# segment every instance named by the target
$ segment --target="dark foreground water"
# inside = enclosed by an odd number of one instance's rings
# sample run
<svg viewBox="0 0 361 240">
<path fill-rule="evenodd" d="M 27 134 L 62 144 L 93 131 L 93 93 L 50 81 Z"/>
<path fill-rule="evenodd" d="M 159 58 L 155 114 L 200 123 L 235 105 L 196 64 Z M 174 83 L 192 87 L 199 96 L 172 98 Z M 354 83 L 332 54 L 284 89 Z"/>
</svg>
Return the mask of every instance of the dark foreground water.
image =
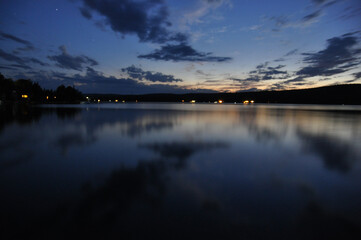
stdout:
<svg viewBox="0 0 361 240">
<path fill-rule="evenodd" d="M 55 106 L 28 109 L 17 106 L 2 108 L 0 126 L 0 238 L 5 239 L 68 239 L 72 238 L 91 239 L 300 239 L 361 239 L 361 107 L 277 105 L 162 104 L 99 104 L 101 105 Z"/>
</svg>

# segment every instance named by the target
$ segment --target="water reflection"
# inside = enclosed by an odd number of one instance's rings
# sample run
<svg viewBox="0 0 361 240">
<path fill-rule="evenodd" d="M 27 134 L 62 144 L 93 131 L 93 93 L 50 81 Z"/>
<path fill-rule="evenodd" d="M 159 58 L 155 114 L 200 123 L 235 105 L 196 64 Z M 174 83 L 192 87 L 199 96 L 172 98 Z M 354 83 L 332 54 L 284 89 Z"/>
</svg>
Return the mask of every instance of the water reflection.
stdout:
<svg viewBox="0 0 361 240">
<path fill-rule="evenodd" d="M 315 106 L 305 107 L 264 106 L 163 104 L 115 105 L 105 105 L 29 108 L 14 106 L 2 109 L 0 135 L 0 192 L 3 202 L 0 206 L 1 237 L 18 239 L 24 236 L 42 239 L 75 237 L 95 239 L 144 238 L 155 237 L 163 239 L 206 238 L 231 239 L 237 238 L 256 239 L 272 238 L 289 239 L 360 238 L 361 222 L 359 200 L 361 196 L 361 148 L 361 110 L 356 108 L 348 109 Z"/>
<path fill-rule="evenodd" d="M 298 130 L 297 134 L 302 143 L 304 151 L 313 153 L 319 156 L 323 161 L 325 166 L 330 169 L 334 169 L 343 172 L 347 172 L 352 169 L 353 165 L 358 161 L 360 161 L 360 154 L 359 149 L 354 143 L 338 138 L 329 136 L 325 134 L 316 134 L 308 133 L 302 130 Z"/>
</svg>

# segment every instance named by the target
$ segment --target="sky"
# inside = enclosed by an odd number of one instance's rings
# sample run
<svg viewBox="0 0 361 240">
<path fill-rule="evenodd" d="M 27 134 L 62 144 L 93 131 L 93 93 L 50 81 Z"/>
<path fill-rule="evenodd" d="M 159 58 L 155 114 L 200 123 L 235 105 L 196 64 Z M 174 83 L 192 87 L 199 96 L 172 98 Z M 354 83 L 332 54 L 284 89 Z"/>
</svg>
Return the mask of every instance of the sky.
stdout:
<svg viewBox="0 0 361 240">
<path fill-rule="evenodd" d="M 228 92 L 309 88 L 338 84 L 361 83 L 361 0 L 181 0 L 0 0 L 0 71 L 5 77 L 15 79 L 30 79 L 40 84 L 43 88 L 54 89 L 61 84 L 75 87 L 84 93 L 103 93 L 126 94 L 211 92 Z"/>
</svg>

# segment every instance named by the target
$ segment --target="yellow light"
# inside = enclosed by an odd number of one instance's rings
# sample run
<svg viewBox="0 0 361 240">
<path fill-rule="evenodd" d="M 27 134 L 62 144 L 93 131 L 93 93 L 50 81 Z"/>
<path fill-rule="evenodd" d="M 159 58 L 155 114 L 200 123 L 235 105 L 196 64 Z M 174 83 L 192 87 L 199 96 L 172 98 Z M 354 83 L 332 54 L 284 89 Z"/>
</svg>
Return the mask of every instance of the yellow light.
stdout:
<svg viewBox="0 0 361 240">
<path fill-rule="evenodd" d="M 254 103 L 254 100 L 251 100 L 251 103 Z"/>
<path fill-rule="evenodd" d="M 218 101 L 221 105 L 223 102 L 223 100 L 218 100 Z"/>
<path fill-rule="evenodd" d="M 49 96 L 46 96 L 47 101 L 49 98 Z"/>
<path fill-rule="evenodd" d="M 56 99 L 56 96 L 54 96 L 54 99 Z"/>
<path fill-rule="evenodd" d="M 121 101 L 124 103 L 125 103 L 125 100 Z"/>
<path fill-rule="evenodd" d="M 195 103 L 197 101 L 195 100 L 191 100 L 191 103 Z"/>
<path fill-rule="evenodd" d="M 100 102 L 100 99 L 98 99 L 98 102 Z"/>
<path fill-rule="evenodd" d="M 116 102 L 118 102 L 117 98 L 115 101 Z"/>
<path fill-rule="evenodd" d="M 181 101 L 184 103 L 184 100 Z"/>
<path fill-rule="evenodd" d="M 22 98 L 28 98 L 28 95 L 22 95 Z"/>
<path fill-rule="evenodd" d="M 244 104 L 248 104 L 249 102 L 249 100 L 247 100 L 243 101 Z"/>
</svg>

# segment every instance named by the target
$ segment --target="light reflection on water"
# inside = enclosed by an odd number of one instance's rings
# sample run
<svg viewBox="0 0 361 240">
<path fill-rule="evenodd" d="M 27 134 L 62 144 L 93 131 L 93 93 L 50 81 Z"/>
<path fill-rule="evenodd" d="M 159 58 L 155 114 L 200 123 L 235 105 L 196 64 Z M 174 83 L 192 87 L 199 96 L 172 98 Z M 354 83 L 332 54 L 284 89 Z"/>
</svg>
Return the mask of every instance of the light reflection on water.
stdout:
<svg viewBox="0 0 361 240">
<path fill-rule="evenodd" d="M 16 238 L 23 234 L 40 238 L 64 238 L 70 236 L 94 238 L 134 238 L 153 237 L 177 239 L 208 237 L 223 239 L 230 238 L 262 239 L 266 238 L 301 239 L 360 237 L 361 215 L 361 107 L 350 106 L 248 105 L 176 104 L 95 104 L 89 105 L 46 106 L 31 109 L 16 107 L 2 109 L 0 127 L 0 195 L 3 201 L 0 206 L 2 234 Z"/>
</svg>

